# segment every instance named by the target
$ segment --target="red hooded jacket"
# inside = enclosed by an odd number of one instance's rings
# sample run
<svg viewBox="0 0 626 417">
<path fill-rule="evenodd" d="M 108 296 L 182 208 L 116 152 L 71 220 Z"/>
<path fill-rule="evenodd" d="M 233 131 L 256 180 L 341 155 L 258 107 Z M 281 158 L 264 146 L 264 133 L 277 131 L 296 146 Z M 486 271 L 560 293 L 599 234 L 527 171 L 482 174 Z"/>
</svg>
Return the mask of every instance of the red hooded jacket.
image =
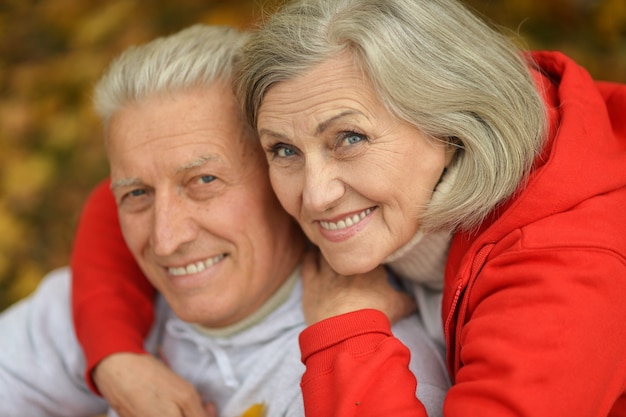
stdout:
<svg viewBox="0 0 626 417">
<path fill-rule="evenodd" d="M 447 263 L 442 311 L 449 369 L 454 383 L 443 406 L 445 417 L 556 417 L 626 417 L 626 302 L 626 206 L 626 86 L 594 82 L 584 70 L 560 53 L 540 52 L 533 54 L 548 86 L 545 99 L 552 104 L 550 136 L 528 180 L 515 196 L 491 214 L 478 231 L 454 234 Z M 362 310 L 322 321 L 306 329 L 299 339 L 306 370 L 302 384 L 307 417 L 350 416 L 426 416 L 415 394 L 417 380 L 408 369 L 409 352 L 391 333 L 387 318 L 376 310 Z M 86 206 L 78 229 L 72 263 L 74 272 L 73 303 L 77 334 L 85 350 L 90 369 L 106 355 L 121 351 L 141 352 L 142 340 L 152 320 L 152 291 L 126 249 L 117 224 L 115 203 L 105 184 L 97 188 Z"/>
</svg>

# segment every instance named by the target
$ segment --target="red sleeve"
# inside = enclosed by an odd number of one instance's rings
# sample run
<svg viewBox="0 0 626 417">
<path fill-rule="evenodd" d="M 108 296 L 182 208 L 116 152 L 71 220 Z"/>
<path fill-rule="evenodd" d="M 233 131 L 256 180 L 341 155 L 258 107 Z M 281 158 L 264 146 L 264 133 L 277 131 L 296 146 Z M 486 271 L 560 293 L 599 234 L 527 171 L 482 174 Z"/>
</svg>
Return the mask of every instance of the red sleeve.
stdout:
<svg viewBox="0 0 626 417">
<path fill-rule="evenodd" d="M 383 313 L 376 310 L 360 310 L 324 320 L 304 330 L 299 339 L 302 355 L 302 360 L 306 367 L 301 383 L 306 413 L 307 417 L 353 416 L 366 417 L 392 416 L 397 417 L 427 417 L 425 409 L 415 395 L 417 383 L 415 377 L 409 368 L 410 351 L 392 335 L 389 321 Z"/>
<path fill-rule="evenodd" d="M 124 352 L 144 353 L 143 341 L 153 321 L 153 303 L 154 289 L 142 273 L 125 243 L 118 222 L 117 208 L 107 180 L 99 184 L 87 200 L 78 224 L 71 261 L 72 275 L 72 304 L 74 323 L 77 336 L 86 356 L 87 366 L 86 379 L 92 390 L 97 391 L 90 377 L 91 372 L 100 360 L 113 353 Z"/>
</svg>

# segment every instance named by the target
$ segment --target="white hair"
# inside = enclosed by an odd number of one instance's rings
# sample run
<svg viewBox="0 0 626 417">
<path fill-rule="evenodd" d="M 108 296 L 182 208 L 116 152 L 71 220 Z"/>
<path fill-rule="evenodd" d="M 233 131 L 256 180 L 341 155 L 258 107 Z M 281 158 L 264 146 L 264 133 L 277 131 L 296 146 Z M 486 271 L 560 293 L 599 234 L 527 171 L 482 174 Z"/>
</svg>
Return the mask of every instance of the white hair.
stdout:
<svg viewBox="0 0 626 417">
<path fill-rule="evenodd" d="M 130 47 L 112 62 L 95 87 L 93 103 L 96 111 L 106 126 L 112 115 L 126 105 L 152 96 L 209 84 L 219 80 L 232 80 L 236 63 L 240 58 L 240 47 L 249 35 L 227 26 L 213 26 L 197 24 L 169 36 L 161 37 L 139 46 Z"/>
</svg>

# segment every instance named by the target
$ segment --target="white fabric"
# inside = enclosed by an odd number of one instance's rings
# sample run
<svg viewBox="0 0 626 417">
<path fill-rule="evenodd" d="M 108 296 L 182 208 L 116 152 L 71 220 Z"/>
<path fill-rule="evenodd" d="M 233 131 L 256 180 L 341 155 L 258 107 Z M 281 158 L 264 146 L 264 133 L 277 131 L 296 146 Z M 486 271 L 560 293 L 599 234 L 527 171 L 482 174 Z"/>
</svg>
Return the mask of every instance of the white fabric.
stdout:
<svg viewBox="0 0 626 417">
<path fill-rule="evenodd" d="M 442 351 L 446 348 L 441 315 L 441 304 L 443 296 L 443 283 L 445 266 L 448 254 L 451 236 L 447 231 L 422 235 L 421 239 L 408 250 L 404 251 L 403 255 L 387 264 L 397 276 L 405 281 L 404 285 L 416 300 L 424 326 L 430 338 L 436 342 Z"/>
<path fill-rule="evenodd" d="M 300 361 L 298 336 L 305 326 L 300 304 L 301 287 L 298 279 L 288 299 L 254 326 L 227 337 L 211 337 L 177 318 L 162 298 L 157 300 L 155 324 L 146 342 L 147 350 L 157 353 L 178 373 L 190 381 L 206 400 L 216 402 L 220 417 L 237 417 L 255 403 L 266 403 L 267 417 L 282 416 L 305 416 L 299 384 L 304 367 Z M 0 416 L 57 417 L 87 416 L 106 412 L 106 404 L 88 389 L 83 379 L 85 363 L 72 326 L 69 295 L 71 276 L 67 268 L 48 275 L 33 295 L 5 311 L 0 318 Z M 411 367 L 418 379 L 418 395 L 432 416 L 441 416 L 443 402 L 449 383 L 443 357 L 426 334 L 417 317 L 413 316 L 398 323 L 392 330 L 412 351 Z"/>
<path fill-rule="evenodd" d="M 70 282 L 68 269 L 61 269 L 51 273 L 42 281 L 35 293 L 4 311 L 0 316 L 0 417 L 52 417 L 91 416 L 105 413 L 107 409 L 106 403 L 90 391 L 84 380 L 85 360 L 75 335 L 71 318 L 70 299 Z"/>
</svg>

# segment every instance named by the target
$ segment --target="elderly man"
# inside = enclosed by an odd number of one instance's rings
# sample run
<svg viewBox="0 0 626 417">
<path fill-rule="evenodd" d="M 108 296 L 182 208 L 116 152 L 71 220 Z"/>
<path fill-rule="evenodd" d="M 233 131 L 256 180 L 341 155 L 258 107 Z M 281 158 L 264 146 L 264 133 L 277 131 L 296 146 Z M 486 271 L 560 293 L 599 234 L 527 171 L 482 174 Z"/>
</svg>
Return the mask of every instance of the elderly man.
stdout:
<svg viewBox="0 0 626 417">
<path fill-rule="evenodd" d="M 93 194 L 99 204 L 117 204 L 121 229 L 130 253 L 159 295 L 154 308 L 154 322 L 145 343 L 146 350 L 160 359 L 197 390 L 203 403 L 212 403 L 220 416 L 237 417 L 261 403 L 267 416 L 304 416 L 299 383 L 303 372 L 297 338 L 306 325 L 301 306 L 302 297 L 298 266 L 307 244 L 297 225 L 281 208 L 271 189 L 264 155 L 252 131 L 242 122 L 231 86 L 232 70 L 244 35 L 230 28 L 196 26 L 127 51 L 111 66 L 96 87 L 95 104 L 105 126 L 107 153 L 111 169 L 111 192 L 101 187 Z M 66 268 L 50 275 L 35 294 L 4 313 L 0 320 L 0 409 L 2 415 L 55 416 L 79 416 L 106 412 L 108 404 L 88 389 L 83 377 L 87 367 L 72 327 L 69 293 L 71 273 Z M 415 317 L 401 320 L 393 329 L 415 354 L 411 365 L 419 380 L 421 400 L 439 412 L 448 381 L 439 353 L 429 340 Z M 123 415 L 142 415 L 122 401 L 123 391 L 112 404 Z M 163 416 L 184 415 L 175 403 L 159 411 Z M 141 384 L 143 398 L 154 396 L 148 379 Z M 90 322 L 95 330 L 102 323 Z"/>
</svg>

